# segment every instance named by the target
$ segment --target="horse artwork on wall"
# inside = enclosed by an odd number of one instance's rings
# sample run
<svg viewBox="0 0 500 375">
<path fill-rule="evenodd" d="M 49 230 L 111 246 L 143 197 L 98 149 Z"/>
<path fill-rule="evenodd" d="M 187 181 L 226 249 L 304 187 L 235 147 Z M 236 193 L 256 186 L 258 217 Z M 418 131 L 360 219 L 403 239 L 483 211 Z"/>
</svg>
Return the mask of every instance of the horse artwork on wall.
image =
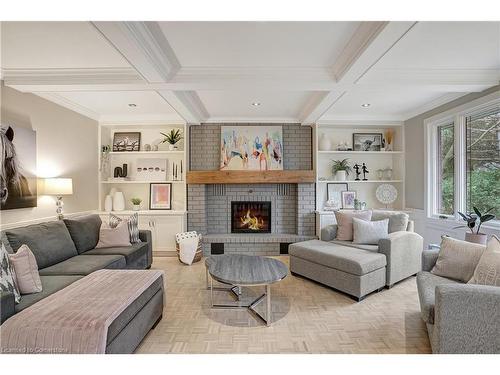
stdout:
<svg viewBox="0 0 500 375">
<path fill-rule="evenodd" d="M 9 125 L 1 124 L 0 130 L 0 210 L 37 207 L 36 163 L 36 132 L 30 129 Z"/>
</svg>

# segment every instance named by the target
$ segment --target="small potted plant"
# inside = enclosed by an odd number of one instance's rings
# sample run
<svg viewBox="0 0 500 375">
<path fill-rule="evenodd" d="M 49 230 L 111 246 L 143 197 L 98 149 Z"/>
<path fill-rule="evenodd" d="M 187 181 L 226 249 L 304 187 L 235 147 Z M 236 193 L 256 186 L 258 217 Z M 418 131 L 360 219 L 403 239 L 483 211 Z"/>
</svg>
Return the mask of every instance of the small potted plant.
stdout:
<svg viewBox="0 0 500 375">
<path fill-rule="evenodd" d="M 139 211 L 141 207 L 141 205 L 142 199 L 138 198 L 131 198 L 131 202 L 133 205 L 133 210 L 135 211 Z"/>
<path fill-rule="evenodd" d="M 179 141 L 183 139 L 182 134 L 180 129 L 173 129 L 168 133 L 161 133 L 164 137 L 164 139 L 160 142 L 163 143 L 168 143 L 169 145 L 169 150 L 172 151 L 177 149 L 176 145 Z"/>
<path fill-rule="evenodd" d="M 346 181 L 347 177 L 352 171 L 352 169 L 348 161 L 350 159 L 345 159 L 341 160 L 333 160 L 332 172 L 334 176 L 335 176 L 337 181 Z"/>
<path fill-rule="evenodd" d="M 488 209 L 485 213 L 481 213 L 477 207 L 473 207 L 474 213 L 469 213 L 465 214 L 458 211 L 459 214 L 466 223 L 466 227 L 469 228 L 471 232 L 466 232 L 465 237 L 465 241 L 473 243 L 477 243 L 486 245 L 487 241 L 487 235 L 483 233 L 480 233 L 480 228 L 483 223 L 494 219 L 495 215 L 488 213 L 494 209 L 492 208 Z M 465 227 L 464 225 L 453 228 L 455 229 Z M 476 231 L 474 231 L 477 223 L 478 223 Z"/>
</svg>

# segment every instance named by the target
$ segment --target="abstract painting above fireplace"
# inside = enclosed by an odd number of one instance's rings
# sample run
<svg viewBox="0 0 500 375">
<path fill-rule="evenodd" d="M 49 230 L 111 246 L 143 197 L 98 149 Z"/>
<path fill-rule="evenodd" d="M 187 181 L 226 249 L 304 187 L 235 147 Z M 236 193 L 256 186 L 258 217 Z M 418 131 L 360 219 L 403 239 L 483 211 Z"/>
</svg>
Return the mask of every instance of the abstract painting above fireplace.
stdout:
<svg viewBox="0 0 500 375">
<path fill-rule="evenodd" d="M 271 202 L 251 201 L 231 201 L 231 233 L 271 233 Z"/>
</svg>

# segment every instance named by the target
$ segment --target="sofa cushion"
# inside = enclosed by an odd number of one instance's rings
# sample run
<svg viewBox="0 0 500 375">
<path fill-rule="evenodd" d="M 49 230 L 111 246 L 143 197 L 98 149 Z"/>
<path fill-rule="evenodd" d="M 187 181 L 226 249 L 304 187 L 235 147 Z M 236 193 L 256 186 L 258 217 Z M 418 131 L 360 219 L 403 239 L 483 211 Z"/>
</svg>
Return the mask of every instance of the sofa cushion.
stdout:
<svg viewBox="0 0 500 375">
<path fill-rule="evenodd" d="M 388 229 L 389 219 L 386 219 L 378 221 L 367 221 L 356 218 L 353 218 L 353 243 L 358 244 L 362 244 L 377 245 L 380 240 L 388 237 Z"/>
<path fill-rule="evenodd" d="M 145 262 L 141 262 L 141 258 L 146 260 L 148 249 L 148 244 L 143 242 L 135 244 L 131 246 L 121 247 L 117 247 L 97 248 L 89 251 L 84 254 L 87 255 L 120 255 L 124 256 L 126 260 L 127 268 L 146 268 L 147 266 Z"/>
<path fill-rule="evenodd" d="M 426 323 L 430 324 L 434 324 L 435 298 L 435 292 L 436 286 L 448 284 L 460 284 L 460 282 L 432 274 L 432 273 L 423 271 L 417 274 L 417 286 L 420 304 L 422 318 Z"/>
<path fill-rule="evenodd" d="M 64 219 L 64 222 L 69 232 L 79 254 L 81 254 L 96 247 L 99 240 L 99 232 L 102 221 L 99 215 L 91 214 L 93 215 L 88 215 Z"/>
<path fill-rule="evenodd" d="M 468 282 L 472 277 L 482 255 L 486 247 L 482 245 L 459 240 L 448 237 L 442 237 L 441 248 L 436 263 L 431 272 L 436 275 L 464 282 Z"/>
<path fill-rule="evenodd" d="M 40 270 L 40 275 L 46 276 L 47 275 L 87 275 L 95 271 L 102 269 L 121 269 L 125 268 L 126 264 L 125 258 L 120 255 L 89 255 L 83 254 L 71 258 L 52 266 Z"/>
<path fill-rule="evenodd" d="M 336 239 L 340 240 L 351 241 L 353 240 L 353 226 L 352 219 L 355 217 L 363 220 L 370 221 L 372 213 L 371 210 L 362 211 L 346 210 L 339 211 L 335 211 L 335 215 L 337 223 L 337 232 Z"/>
<path fill-rule="evenodd" d="M 332 240 L 334 241 L 329 241 L 332 243 L 345 246 L 352 247 L 360 249 L 374 252 L 378 252 L 379 250 L 379 245 L 361 244 L 356 244 L 351 241 L 346 241 Z"/>
<path fill-rule="evenodd" d="M 5 232 L 12 249 L 16 252 L 24 243 L 28 246 L 35 256 L 39 269 L 45 268 L 53 265 L 75 256 L 78 255 L 75 245 L 66 226 L 63 221 L 53 221 L 49 222 L 31 225 L 23 227 L 6 230 Z"/>
<path fill-rule="evenodd" d="M 388 232 L 391 233 L 399 231 L 407 231 L 409 219 L 409 215 L 403 212 L 396 211 L 382 210 L 373 210 L 371 221 L 378 221 L 386 219 L 390 219 L 389 220 Z"/>
<path fill-rule="evenodd" d="M 41 276 L 42 291 L 38 293 L 23 295 L 19 304 L 15 306 L 16 313 L 26 308 L 56 292 L 60 290 L 74 282 L 84 276 Z"/>
<path fill-rule="evenodd" d="M 15 282 L 18 289 L 21 294 L 28 294 L 42 292 L 42 284 L 40 280 L 39 272 L 35 257 L 27 245 L 22 245 L 15 254 L 9 254 L 8 257 L 14 271 L 15 277 Z"/>
<path fill-rule="evenodd" d="M 289 254 L 302 259 L 352 274 L 360 276 L 379 269 L 386 266 L 386 259 L 385 255 L 374 252 L 327 242 L 318 240 L 311 240 L 292 244 L 289 247 Z"/>
<path fill-rule="evenodd" d="M 481 257 L 472 277 L 469 281 L 469 283 L 483 285 L 500 286 L 500 240 L 497 236 L 493 235 L 489 241 L 486 248 Z"/>
</svg>

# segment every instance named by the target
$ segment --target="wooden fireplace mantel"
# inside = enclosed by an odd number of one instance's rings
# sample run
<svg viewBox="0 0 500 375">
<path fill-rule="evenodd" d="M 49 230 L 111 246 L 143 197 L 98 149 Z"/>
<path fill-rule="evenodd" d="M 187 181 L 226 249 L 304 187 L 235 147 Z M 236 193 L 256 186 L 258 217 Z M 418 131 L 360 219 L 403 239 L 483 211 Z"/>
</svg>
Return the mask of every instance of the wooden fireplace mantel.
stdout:
<svg viewBox="0 0 500 375">
<path fill-rule="evenodd" d="M 264 183 L 315 183 L 315 175 L 313 170 L 293 170 L 271 171 L 234 171 L 188 171 L 187 173 L 186 180 L 188 184 L 229 184 Z"/>
</svg>

